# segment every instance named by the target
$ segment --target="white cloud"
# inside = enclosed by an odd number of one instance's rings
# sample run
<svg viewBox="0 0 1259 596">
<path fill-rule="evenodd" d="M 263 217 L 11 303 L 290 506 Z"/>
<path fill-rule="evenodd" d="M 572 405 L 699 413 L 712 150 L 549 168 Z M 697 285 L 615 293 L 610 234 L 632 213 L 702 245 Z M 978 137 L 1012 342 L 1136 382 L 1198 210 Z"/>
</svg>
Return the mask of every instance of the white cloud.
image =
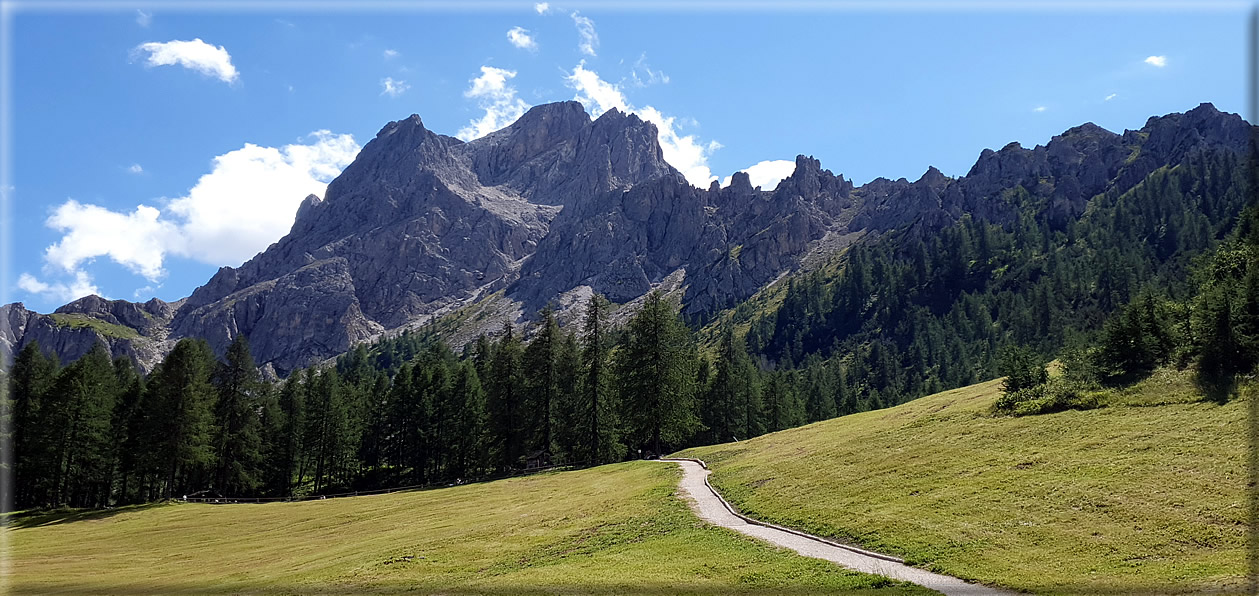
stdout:
<svg viewBox="0 0 1259 596">
<path fill-rule="evenodd" d="M 482 75 L 470 81 L 471 85 L 464 93 L 465 97 L 477 100 L 478 106 L 486 111 L 481 118 L 474 120 L 456 133 L 456 137 L 466 141 L 478 138 L 509 125 L 517 119 L 528 109 L 529 105 L 516 96 L 516 89 L 508 84 L 508 80 L 514 78 L 517 72 L 488 66 L 481 66 Z"/>
<path fill-rule="evenodd" d="M 762 161 L 742 170 L 748 174 L 751 186 L 755 187 L 759 186 L 763 190 L 774 190 L 780 181 L 790 176 L 795 171 L 795 162 L 790 160 L 767 160 Z M 728 176 L 721 181 L 721 186 L 725 187 L 729 185 L 732 180 L 733 176 Z"/>
<path fill-rule="evenodd" d="M 381 80 L 382 91 L 380 95 L 387 95 L 395 98 L 406 92 L 411 87 L 403 80 L 396 80 L 391 77 L 387 77 Z"/>
<path fill-rule="evenodd" d="M 180 231 L 187 243 L 183 255 L 212 264 L 237 265 L 262 250 L 288 232 L 292 226 L 297 208 L 308 194 L 323 196 L 327 186 L 356 156 L 360 147 L 349 134 L 334 134 L 325 129 L 307 135 L 308 144 L 296 143 L 277 148 L 247 144 L 242 148 L 214 158 L 214 170 L 200 178 L 188 195 L 171 201 L 166 211 L 180 220 Z"/>
<path fill-rule="evenodd" d="M 141 10 L 136 10 L 136 23 L 140 26 L 145 28 L 149 27 L 152 21 L 152 13 L 147 13 Z"/>
<path fill-rule="evenodd" d="M 670 82 L 670 77 L 662 71 L 652 69 L 646 62 L 646 55 L 645 51 L 634 64 L 634 68 L 631 71 L 631 79 L 636 87 L 645 87 L 656 83 L 667 84 Z M 644 72 L 640 77 L 639 71 Z"/>
<path fill-rule="evenodd" d="M 385 49 L 383 52 L 383 57 L 386 59 L 390 59 L 395 57 L 399 55 L 399 51 L 392 49 Z"/>
<path fill-rule="evenodd" d="M 170 221 L 161 221 L 159 209 L 141 204 L 129 213 L 114 212 L 96 205 L 84 205 L 75 200 L 69 200 L 57 207 L 45 223 L 49 228 L 65 233 L 60 240 L 45 250 L 44 260 L 47 264 L 72 274 L 78 271 L 80 264 L 100 256 L 106 256 L 133 272 L 151 280 L 163 276 L 162 263 L 171 245 L 180 243 L 178 231 Z"/>
<path fill-rule="evenodd" d="M 683 174 L 690 183 L 699 187 L 706 187 L 715 177 L 708 166 L 708 157 L 722 145 L 714 140 L 704 144 L 691 135 L 683 135 L 678 132 L 676 117 L 667 117 L 651 105 L 639 109 L 629 104 L 620 87 L 601 79 L 596 72 L 585 68 L 584 60 L 574 68 L 573 72 L 566 76 L 566 83 L 577 91 L 574 99 L 581 102 L 595 118 L 613 108 L 629 113 L 633 113 L 656 126 L 664 159 Z"/>
<path fill-rule="evenodd" d="M 1110 101 L 1114 99 L 1118 95 L 1115 93 L 1111 93 L 1104 98 L 1104 101 Z"/>
<path fill-rule="evenodd" d="M 582 53 L 593 57 L 597 55 L 596 51 L 599 45 L 599 40 L 594 26 L 594 22 L 588 17 L 580 16 L 578 12 L 574 12 L 570 15 L 575 24 L 580 38 L 579 49 Z"/>
<path fill-rule="evenodd" d="M 1154 66 L 1158 68 L 1162 68 L 1166 66 L 1166 56 L 1156 55 L 1151 55 L 1144 60 L 1145 63 Z"/>
<path fill-rule="evenodd" d="M 43 296 L 48 299 L 63 303 L 67 303 L 82 297 L 95 294 L 100 295 L 100 291 L 92 281 L 90 275 L 83 271 L 76 271 L 69 282 L 63 283 L 46 283 L 27 273 L 23 273 L 19 276 L 17 284 L 19 288 L 31 294 Z"/>
<path fill-rule="evenodd" d="M 1033 107 L 1033 111 L 1038 113 L 1043 112 L 1047 110 L 1046 106 L 1038 106 L 1034 108 Z"/>
<path fill-rule="evenodd" d="M 543 2 L 534 4 L 535 11 L 540 15 L 547 13 L 550 7 L 548 2 Z"/>
<path fill-rule="evenodd" d="M 198 38 L 190 41 L 149 42 L 139 45 L 133 50 L 134 54 L 147 53 L 146 66 L 180 65 L 197 71 L 208 76 L 213 76 L 225 82 L 232 83 L 238 79 L 238 72 L 231 62 L 231 57 L 223 46 L 213 46 Z"/>
<path fill-rule="evenodd" d="M 596 117 L 609 110 L 614 108 L 624 111 L 633 111 L 629 108 L 625 97 L 617 85 L 602 80 L 596 72 L 585 68 L 585 64 L 583 60 L 574 69 L 572 73 L 566 76 L 566 83 L 577 91 L 575 99 L 583 104 Z"/>
<path fill-rule="evenodd" d="M 322 196 L 329 181 L 351 162 L 360 148 L 351 135 L 335 135 L 327 131 L 316 131 L 307 137 L 307 144 L 297 143 L 277 148 L 251 144 L 214 158 L 212 171 L 202 176 L 186 195 L 169 201 L 162 209 L 142 204 L 127 213 L 70 200 L 59 206 L 45 222 L 48 227 L 63 233 L 60 239 L 44 251 L 45 274 L 59 273 L 74 279 L 64 283 L 45 283 L 25 273 L 20 287 L 28 292 L 70 299 L 96 291 L 83 267 L 103 256 L 154 283 L 165 275 L 164 262 L 173 254 L 213 265 L 238 265 L 290 231 L 298 205 L 308 193 Z"/>
<path fill-rule="evenodd" d="M 128 172 L 135 174 L 139 174 L 144 172 L 144 171 L 141 165 L 136 163 L 128 167 Z"/>
<path fill-rule="evenodd" d="M 529 35 L 528 30 L 518 26 L 509 30 L 506 35 L 509 42 L 515 47 L 532 51 L 536 51 L 538 47 L 537 42 Z"/>
</svg>

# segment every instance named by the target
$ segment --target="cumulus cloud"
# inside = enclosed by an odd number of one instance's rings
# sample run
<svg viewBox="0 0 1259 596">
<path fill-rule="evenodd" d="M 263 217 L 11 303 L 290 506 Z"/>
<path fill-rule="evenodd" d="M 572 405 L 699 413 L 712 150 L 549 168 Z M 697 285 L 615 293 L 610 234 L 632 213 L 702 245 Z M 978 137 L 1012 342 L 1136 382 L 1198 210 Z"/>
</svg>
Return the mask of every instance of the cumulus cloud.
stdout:
<svg viewBox="0 0 1259 596">
<path fill-rule="evenodd" d="M 581 53 L 591 56 L 597 56 L 596 51 L 599 44 L 599 39 L 594 27 L 594 23 L 590 18 L 582 16 L 577 12 L 574 12 L 570 15 L 574 22 L 578 32 L 580 40 L 578 46 Z"/>
<path fill-rule="evenodd" d="M 478 138 L 509 125 L 517 119 L 528 109 L 529 105 L 516 95 L 516 89 L 507 82 L 518 74 L 514 71 L 487 66 L 481 66 L 481 76 L 470 81 L 470 86 L 464 93 L 465 97 L 476 100 L 480 108 L 484 110 L 482 117 L 472 121 L 456 133 L 456 137 L 466 141 Z"/>
<path fill-rule="evenodd" d="M 1104 98 L 1104 101 L 1110 101 L 1114 99 L 1118 95 L 1115 93 L 1111 93 Z"/>
<path fill-rule="evenodd" d="M 97 291 L 84 267 L 102 256 L 155 283 L 165 275 L 164 264 L 169 255 L 184 257 L 213 265 L 237 266 L 279 238 L 290 230 L 298 206 L 307 194 L 323 195 L 328 182 L 352 161 L 360 148 L 351 135 L 336 135 L 323 129 L 312 133 L 302 142 L 275 148 L 250 144 L 214 158 L 212 170 L 200 178 L 187 195 L 167 201 L 163 208 L 142 204 L 127 212 L 69 200 L 57 207 L 44 224 L 62 234 L 60 239 L 44 251 L 45 275 L 63 275 L 71 281 L 48 283 L 24 273 L 19 287 L 29 292 L 69 300 Z"/>
<path fill-rule="evenodd" d="M 387 95 L 395 98 L 406 92 L 411 87 L 403 80 L 396 80 L 391 77 L 387 77 L 381 80 L 382 91 L 380 95 Z"/>
<path fill-rule="evenodd" d="M 128 172 L 135 174 L 139 174 L 144 172 L 144 171 L 141 165 L 136 163 L 128 167 Z"/>
<path fill-rule="evenodd" d="M 163 276 L 162 264 L 168 250 L 182 241 L 173 223 L 162 220 L 160 209 L 141 204 L 129 213 L 116 212 L 96 205 L 82 204 L 75 200 L 69 200 L 56 208 L 51 216 L 45 222 L 48 227 L 64 234 L 60 240 L 45 250 L 44 258 L 46 263 L 73 275 L 81 264 L 102 255 L 151 281 Z"/>
<path fill-rule="evenodd" d="M 101 295 L 100 291 L 86 272 L 77 271 L 70 281 L 62 283 L 46 283 L 27 273 L 23 273 L 19 276 L 17 284 L 19 288 L 31 294 L 41 296 L 57 302 L 66 303 L 82 297 L 95 294 Z"/>
<path fill-rule="evenodd" d="M 147 28 L 151 24 L 152 20 L 152 13 L 147 13 L 141 10 L 136 10 L 136 22 L 139 26 Z"/>
<path fill-rule="evenodd" d="M 683 135 L 678 130 L 679 121 L 674 117 L 668 117 L 652 106 L 637 108 L 630 104 L 618 85 L 603 81 L 595 71 L 587 69 L 583 60 L 566 78 L 566 83 L 576 90 L 575 100 L 580 101 L 595 118 L 613 108 L 629 113 L 633 113 L 656 126 L 664 159 L 683 174 L 690 183 L 699 187 L 706 187 L 715 177 L 708 166 L 708 157 L 722 145 L 714 140 L 704 144 L 692 135 Z"/>
<path fill-rule="evenodd" d="M 383 57 L 386 59 L 390 59 L 398 56 L 399 52 L 393 49 L 385 49 L 383 52 Z"/>
<path fill-rule="evenodd" d="M 780 181 L 790 176 L 795 171 L 795 162 L 790 160 L 767 160 L 762 161 L 742 170 L 748 174 L 750 183 L 753 187 L 759 187 L 763 190 L 774 190 Z M 721 186 L 726 187 L 731 183 L 733 176 L 728 176 L 721 181 Z"/>
<path fill-rule="evenodd" d="M 518 26 L 509 30 L 506 35 L 509 42 L 515 47 L 532 51 L 536 51 L 538 47 L 537 42 L 529 35 L 528 30 Z"/>
<path fill-rule="evenodd" d="M 536 3 L 534 6 L 535 11 L 540 15 L 544 14 L 548 12 L 550 7 L 548 2 L 542 2 L 540 3 Z"/>
<path fill-rule="evenodd" d="M 198 38 L 190 41 L 148 42 L 135 47 L 133 55 L 148 54 L 145 60 L 146 66 L 178 65 L 198 71 L 207 76 L 213 76 L 227 83 L 234 83 L 240 75 L 231 62 L 231 57 L 223 46 L 213 46 Z"/>
<path fill-rule="evenodd" d="M 1158 68 L 1162 68 L 1166 66 L 1166 57 L 1159 55 L 1151 55 L 1144 60 L 1145 63 L 1154 66 Z"/>
</svg>

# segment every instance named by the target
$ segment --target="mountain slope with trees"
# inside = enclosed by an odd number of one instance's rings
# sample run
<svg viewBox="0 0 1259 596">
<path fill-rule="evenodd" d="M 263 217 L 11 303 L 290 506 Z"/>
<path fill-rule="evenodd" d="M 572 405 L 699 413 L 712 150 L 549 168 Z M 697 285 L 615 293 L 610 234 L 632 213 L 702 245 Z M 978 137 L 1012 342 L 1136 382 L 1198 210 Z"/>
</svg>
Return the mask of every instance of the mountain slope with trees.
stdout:
<svg viewBox="0 0 1259 596">
<path fill-rule="evenodd" d="M 1044 147 L 986 152 L 967 177 L 952 181 L 932 172 L 914 184 L 878 180 L 851 192 L 871 221 L 904 222 L 880 233 L 869 233 L 822 268 L 786 276 L 781 303 L 736 307 L 704 331 L 717 337 L 714 350 L 701 350 L 692 326 L 709 318 L 686 310 L 695 285 L 684 286 L 680 302 L 651 291 L 620 325 L 612 325 L 609 303 L 596 291 L 578 305 L 577 322 L 560 328 L 554 311 L 544 305 L 531 325 L 499 320 L 500 328 L 456 349 L 444 344 L 442 324 L 431 324 L 352 349 L 327 365 L 297 369 L 282 381 L 267 380 L 270 367 L 256 365 L 247 335 L 237 334 L 219 357 L 208 341 L 181 337 L 148 374 L 138 374 L 132 358 L 111 356 L 101 344 L 64 367 L 34 339 L 22 346 L 10 373 L 18 507 L 105 506 L 200 493 L 275 498 L 392 486 L 458 482 L 553 465 L 590 465 L 665 453 L 687 446 L 741 440 L 815 421 L 884 407 L 1005 374 L 1013 363 L 1028 370 L 1061 355 L 1070 384 L 1031 382 L 1008 398 L 1010 412 L 1031 413 L 1089 407 L 1088 392 L 1135 381 L 1160 365 L 1189 369 L 1218 402 L 1232 399 L 1236 380 L 1259 362 L 1259 213 L 1249 203 L 1254 171 L 1241 119 L 1205 105 L 1187 113 L 1152 119 L 1143 130 L 1116 135 L 1088 125 L 1071 130 Z M 831 175 L 802 166 L 776 190 L 749 196 L 767 202 Z M 834 177 L 823 193 L 843 190 Z"/>
<path fill-rule="evenodd" d="M 685 274 L 682 305 L 688 323 L 704 322 L 749 297 L 784 274 L 849 247 L 854 241 L 875 242 L 890 234 L 915 234 L 927 241 L 966 217 L 1011 231 L 1030 210 L 1035 225 L 1062 232 L 1081 219 L 1100 195 L 1117 201 L 1161 169 L 1206 167 L 1219 185 L 1228 183 L 1227 159 L 1246 154 L 1252 126 L 1207 104 L 1184 113 L 1151 118 L 1142 129 L 1116 134 L 1086 123 L 1030 150 L 1013 143 L 998 151 L 984 150 L 968 175 L 952 180 L 931 167 L 918 181 L 878 179 L 859 187 L 801 155 L 792 174 L 773 189 L 756 189 L 738 172 L 728 187 L 695 188 L 663 160 L 653 125 L 613 109 L 593 121 L 576 102 L 537 105 L 508 128 L 468 143 L 427 130 L 417 116 L 387 124 L 330 186 L 324 198 L 307 197 L 289 234 L 239 268 L 224 268 L 187 298 L 174 303 L 83 300 L 45 316 L 10 304 L 0 314 L 0 348 L 6 361 L 34 340 L 68 363 L 101 342 L 113 356 L 127 356 L 147 372 L 182 338 L 204 338 L 221 357 L 237 336 L 246 335 L 267 377 L 281 377 L 349 351 L 356 344 L 396 333 L 505 289 L 508 307 L 496 320 L 479 322 L 480 331 L 526 322 L 551 301 L 576 306 L 575 295 L 602 294 L 619 304 L 640 298 L 669 276 Z M 1162 249 L 1192 245 L 1227 221 L 1233 204 L 1215 188 L 1198 213 L 1207 220 L 1180 218 L 1158 233 Z M 1207 171 L 1166 174 L 1196 179 Z M 1211 153 L 1201 165 L 1192 158 Z"/>
</svg>

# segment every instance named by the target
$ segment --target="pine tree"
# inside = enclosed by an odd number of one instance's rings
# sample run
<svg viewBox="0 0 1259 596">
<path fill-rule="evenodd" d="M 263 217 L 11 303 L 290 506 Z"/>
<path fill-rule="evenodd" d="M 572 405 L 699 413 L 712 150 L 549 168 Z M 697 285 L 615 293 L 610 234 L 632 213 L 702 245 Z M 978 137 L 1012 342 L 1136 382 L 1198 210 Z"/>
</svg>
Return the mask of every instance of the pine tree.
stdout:
<svg viewBox="0 0 1259 596">
<path fill-rule="evenodd" d="M 131 435 L 139 433 L 137 420 L 144 405 L 144 387 L 143 380 L 130 358 L 120 357 L 114 360 L 114 371 L 119 392 L 112 418 L 112 451 L 115 461 L 110 467 L 116 474 L 118 481 L 117 495 L 115 501 L 121 503 L 131 503 L 140 500 L 131 495 L 131 480 L 145 454 L 140 450 L 146 447 Z M 113 486 L 115 474 L 111 474 L 109 484 Z"/>
<path fill-rule="evenodd" d="M 1259 362 L 1259 262 L 1252 261 L 1241 283 L 1239 295 L 1239 306 L 1235 309 L 1236 333 L 1242 352 L 1240 356 L 1239 368 L 1244 371 L 1254 369 Z"/>
<path fill-rule="evenodd" d="M 51 495 L 53 460 L 51 433 L 56 430 L 47 418 L 52 414 L 44 406 L 56 381 L 59 366 L 55 356 L 44 356 L 37 341 L 32 341 L 20 350 L 9 371 L 10 399 L 13 405 L 12 423 L 14 432 L 10 441 L 15 455 L 10 459 L 15 463 L 14 482 L 14 503 L 18 508 L 47 503 Z"/>
<path fill-rule="evenodd" d="M 490 465 L 488 449 L 485 393 L 476 373 L 475 363 L 465 361 L 457 365 L 452 391 L 453 396 L 459 410 L 457 439 L 454 445 L 453 466 L 450 473 L 457 479 L 482 474 L 488 470 Z"/>
<path fill-rule="evenodd" d="M 491 447 L 499 472 L 505 472 L 516 467 L 524 454 L 525 443 L 524 430 L 524 396 L 521 388 L 523 383 L 522 350 L 511 323 L 505 323 L 502 335 L 494 349 L 494 355 L 489 367 L 489 385 L 487 395 L 487 409 L 491 440 Z"/>
<path fill-rule="evenodd" d="M 742 340 L 728 327 L 721 335 L 712 383 L 708 390 L 709 397 L 706 401 L 705 424 L 709 427 L 713 440 L 718 442 L 750 438 L 764 433 L 764 426 L 760 385 L 756 368 L 747 354 Z"/>
<path fill-rule="evenodd" d="M 538 331 L 523 352 L 524 377 L 526 393 L 525 397 L 528 425 L 532 432 L 527 441 L 531 448 L 549 456 L 553 448 L 553 419 L 558 396 L 557 352 L 561 339 L 558 325 L 550 308 L 546 307 L 539 313 L 540 323 Z"/>
<path fill-rule="evenodd" d="M 305 425 L 304 393 L 300 380 L 301 376 L 295 373 L 281 385 L 276 401 L 275 438 L 271 441 L 267 468 L 270 472 L 270 492 L 278 496 L 289 497 L 293 495 L 293 482 L 298 470 L 302 452 L 302 430 Z"/>
<path fill-rule="evenodd" d="M 204 488 L 211 474 L 214 454 L 212 435 L 215 392 L 211 379 L 215 361 L 206 341 L 186 338 L 180 340 L 157 369 L 151 374 L 144 399 L 151 409 L 145 434 L 151 437 L 150 444 L 158 446 L 164 460 L 161 464 L 165 478 L 162 494 L 168 498 L 183 494 L 192 489 Z"/>
<path fill-rule="evenodd" d="M 804 424 L 805 420 L 805 410 L 804 405 L 790 378 L 791 373 L 787 371 L 776 371 L 768 374 L 764 389 L 764 399 L 766 410 L 767 431 L 773 432 L 790 428 Z"/>
<path fill-rule="evenodd" d="M 346 415 L 343 397 L 343 388 L 335 369 L 326 369 L 317 373 L 308 370 L 303 388 L 306 411 L 306 423 L 302 442 L 312 470 L 313 492 L 320 493 L 336 482 L 335 475 L 345 439 Z"/>
<path fill-rule="evenodd" d="M 835 406 L 835 397 L 836 389 L 833 377 L 822 359 L 818 354 L 814 353 L 806 357 L 802 383 L 805 400 L 805 407 L 808 423 L 832 418 L 836 415 Z"/>
<path fill-rule="evenodd" d="M 225 360 L 216 367 L 214 382 L 218 396 L 215 412 L 215 441 L 216 459 L 215 488 L 230 496 L 251 494 L 261 482 L 261 421 L 258 415 L 262 400 L 264 388 L 261 377 L 250 352 L 247 338 L 239 333 L 226 351 Z"/>
<path fill-rule="evenodd" d="M 494 346 L 486 335 L 483 333 L 479 335 L 474 343 L 469 345 L 465 350 L 471 350 L 470 359 L 474 364 L 478 377 L 484 381 L 490 378 L 491 372 L 491 367 L 494 355 Z"/>
<path fill-rule="evenodd" d="M 1010 394 L 1044 384 L 1048 379 L 1048 373 L 1044 365 L 1044 361 L 1031 349 L 1019 346 L 1011 345 L 1003 349 L 1000 358 L 1000 372 L 1005 378 L 1002 384 L 1002 389 L 1004 393 Z"/>
<path fill-rule="evenodd" d="M 562 460 L 577 463 L 580 457 L 579 436 L 581 426 L 584 418 L 581 414 L 581 396 L 580 384 L 581 374 L 580 349 L 574 332 L 564 333 L 556 353 L 557 402 L 555 408 L 555 443 Z"/>
<path fill-rule="evenodd" d="M 581 355 L 582 376 L 580 386 L 581 397 L 580 406 L 583 452 L 586 459 L 592 464 L 614 461 L 624 455 L 618 434 L 617 409 L 613 403 L 613 393 L 610 389 L 609 346 L 608 302 L 602 295 L 594 293 L 587 304 L 583 324 L 584 336 L 582 340 Z"/>
<path fill-rule="evenodd" d="M 53 480 L 50 504 L 92 507 L 107 505 L 111 490 L 108 483 L 113 462 L 113 414 L 119 390 L 111 358 L 102 345 L 97 343 L 82 357 L 61 371 L 43 406 L 47 415 L 40 418 L 53 433 L 50 446 L 53 452 Z"/>
<path fill-rule="evenodd" d="M 1199 336 L 1202 342 L 1199 371 L 1205 381 L 1210 385 L 1219 385 L 1226 384 L 1229 377 L 1243 370 L 1241 358 L 1242 347 L 1236 332 L 1233 319 L 1233 297 L 1228 286 L 1224 284 L 1217 284 L 1207 289 L 1199 297 L 1199 306 L 1197 313 L 1199 324 Z"/>
<path fill-rule="evenodd" d="M 646 297 L 642 308 L 628 323 L 626 340 L 617 359 L 617 378 L 626 420 L 635 443 L 655 456 L 660 456 L 665 446 L 677 444 L 689 438 L 699 424 L 695 411 L 694 392 L 694 370 L 697 359 L 689 337 L 689 331 L 678 317 L 676 310 L 657 290 Z"/>
</svg>

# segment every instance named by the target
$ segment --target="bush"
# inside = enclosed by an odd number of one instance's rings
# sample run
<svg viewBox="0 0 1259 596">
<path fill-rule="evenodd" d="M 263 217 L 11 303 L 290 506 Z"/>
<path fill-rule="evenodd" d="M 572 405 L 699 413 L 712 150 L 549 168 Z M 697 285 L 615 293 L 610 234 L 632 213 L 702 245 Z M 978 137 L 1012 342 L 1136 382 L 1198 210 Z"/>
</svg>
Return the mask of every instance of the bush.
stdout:
<svg viewBox="0 0 1259 596">
<path fill-rule="evenodd" d="M 1018 346 L 1008 346 L 1001 351 L 999 373 L 1006 377 L 1001 390 L 1007 394 L 1016 393 L 1042 385 L 1048 380 L 1048 373 L 1043 360 L 1032 350 Z"/>
<path fill-rule="evenodd" d="M 1004 392 L 995 404 L 995 409 L 1000 413 L 1018 416 L 1045 414 L 1070 410 L 1084 410 L 1100 408 L 1105 405 L 1102 392 L 1097 391 L 1087 384 L 1058 377 L 1039 385 L 1012 392 Z"/>
</svg>

